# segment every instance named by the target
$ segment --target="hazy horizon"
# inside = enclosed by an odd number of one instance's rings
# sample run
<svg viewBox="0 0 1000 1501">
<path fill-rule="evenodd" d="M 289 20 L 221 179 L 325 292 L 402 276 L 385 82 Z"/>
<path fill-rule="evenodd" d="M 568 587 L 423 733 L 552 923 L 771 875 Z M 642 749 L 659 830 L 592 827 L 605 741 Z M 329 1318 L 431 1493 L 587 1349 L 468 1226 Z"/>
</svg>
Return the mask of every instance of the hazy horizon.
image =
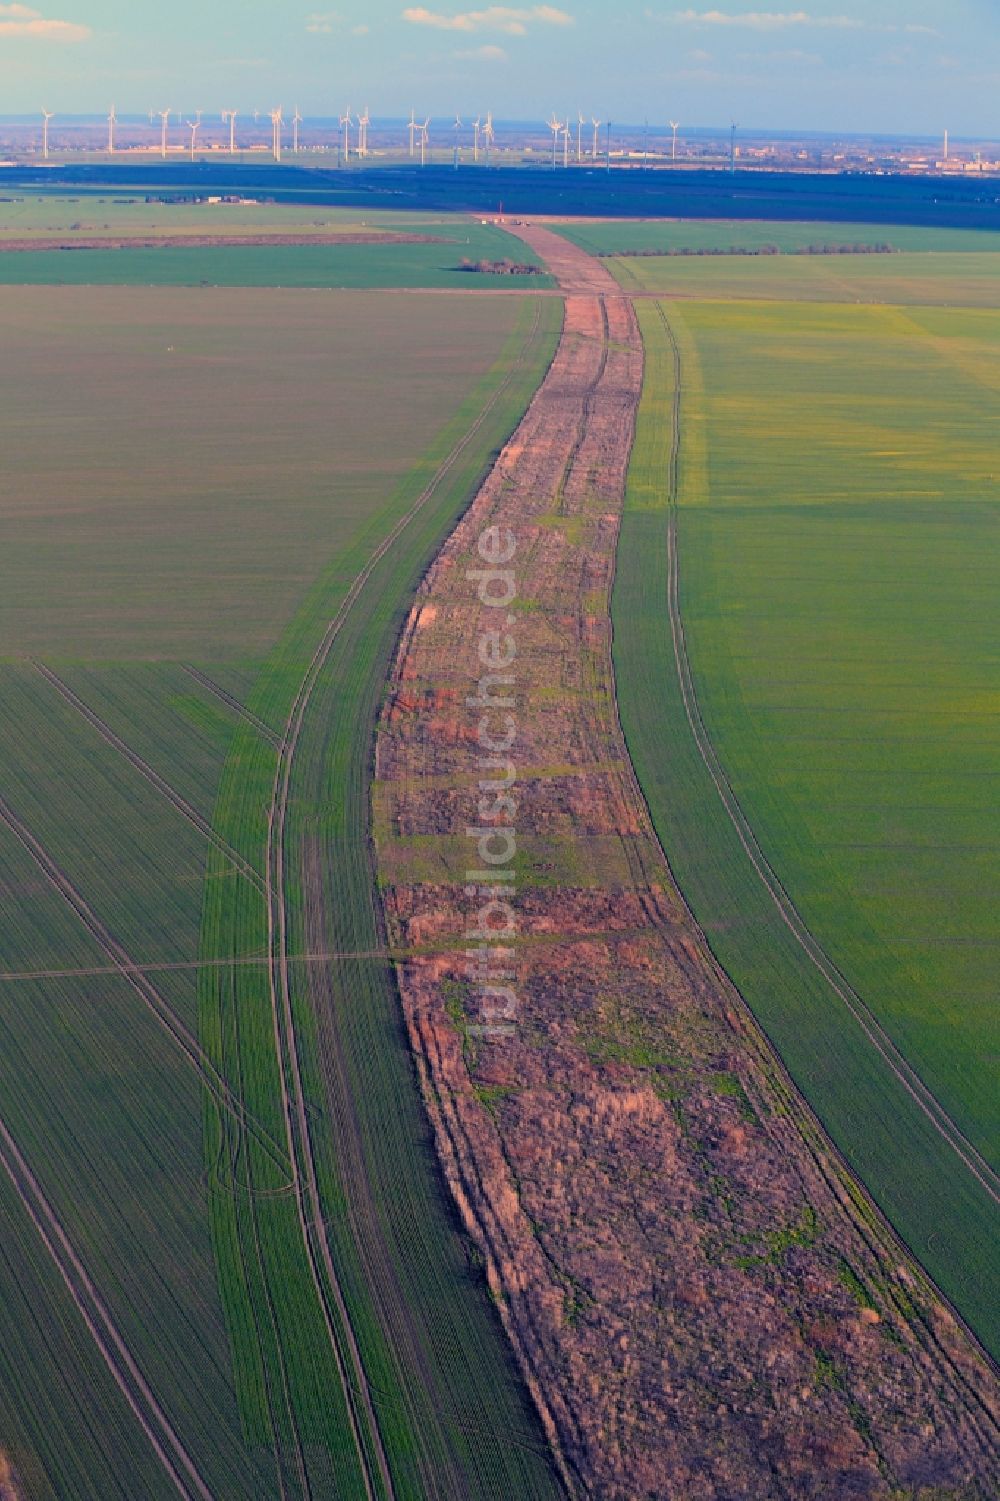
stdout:
<svg viewBox="0 0 1000 1501">
<path fill-rule="evenodd" d="M 64 115 L 103 113 L 113 99 L 123 116 L 181 103 L 213 110 L 238 103 L 265 108 L 283 100 L 318 118 L 364 100 L 381 119 L 434 111 L 441 116 L 491 109 L 497 118 L 519 121 L 580 111 L 630 121 L 678 119 L 752 122 L 750 130 L 935 138 L 946 128 L 957 138 L 991 139 L 1000 132 L 993 103 L 1000 78 L 1000 14 L 984 0 L 957 0 L 947 9 L 931 0 L 816 0 L 753 10 L 751 1 L 650 6 L 625 0 L 612 11 L 598 0 L 565 0 L 565 4 L 460 9 L 453 5 L 407 6 L 393 0 L 329 9 L 222 0 L 209 8 L 177 0 L 169 8 L 111 0 L 38 0 L 37 5 L 0 3 L 0 78 L 7 117 L 35 114 L 43 105 Z"/>
</svg>

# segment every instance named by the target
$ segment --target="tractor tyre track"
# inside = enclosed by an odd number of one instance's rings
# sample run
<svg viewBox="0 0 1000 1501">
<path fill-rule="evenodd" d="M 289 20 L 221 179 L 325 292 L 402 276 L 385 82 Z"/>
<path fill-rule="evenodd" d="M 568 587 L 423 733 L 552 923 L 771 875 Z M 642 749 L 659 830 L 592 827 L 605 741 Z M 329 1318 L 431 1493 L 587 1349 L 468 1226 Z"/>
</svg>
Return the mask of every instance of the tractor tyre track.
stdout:
<svg viewBox="0 0 1000 1501">
<path fill-rule="evenodd" d="M 689 658 L 680 601 L 677 525 L 682 370 L 680 350 L 662 305 L 657 308 L 671 346 L 675 369 L 671 455 L 668 479 L 670 500 L 667 537 L 668 557 L 668 605 L 675 661 L 688 723 L 702 761 L 709 774 L 744 849 L 786 927 L 842 1004 L 847 1008 L 888 1067 L 933 1126 L 994 1201 L 1000 1204 L 1000 1176 L 976 1149 L 900 1051 L 858 993 L 830 959 L 810 931 L 761 848 L 718 757 L 702 715 Z"/>
<path fill-rule="evenodd" d="M 235 850 L 218 835 L 210 823 L 177 793 L 153 767 L 135 752 L 78 695 L 49 668 L 41 662 L 34 662 L 36 669 L 62 696 L 73 708 L 77 710 L 105 741 L 117 751 L 191 824 L 222 853 L 232 866 L 263 895 L 264 883 L 259 873 Z"/>
<path fill-rule="evenodd" d="M 370 1501 L 380 1494 L 392 1501 L 394 1487 L 364 1367 L 326 1233 L 302 1078 L 290 981 L 285 888 L 286 857 L 285 840 L 293 763 L 306 713 L 319 675 L 348 616 L 376 568 L 468 448 L 524 362 L 541 320 L 539 310 L 517 361 L 407 511 L 400 517 L 356 576 L 311 659 L 283 726 L 267 822 L 265 893 L 271 962 L 269 973 L 275 1043 L 288 1145 L 298 1189 L 296 1198 L 303 1241 L 348 1406 L 355 1441 Z"/>
</svg>

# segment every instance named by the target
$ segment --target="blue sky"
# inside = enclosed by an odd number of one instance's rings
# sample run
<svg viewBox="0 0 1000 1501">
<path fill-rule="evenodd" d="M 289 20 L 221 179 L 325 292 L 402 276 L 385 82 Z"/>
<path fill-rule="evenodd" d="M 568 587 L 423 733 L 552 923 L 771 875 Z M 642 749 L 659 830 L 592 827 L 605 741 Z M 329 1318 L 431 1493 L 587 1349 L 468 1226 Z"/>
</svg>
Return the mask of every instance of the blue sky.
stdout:
<svg viewBox="0 0 1000 1501">
<path fill-rule="evenodd" d="M 0 113 L 31 112 L 42 105 L 65 112 L 102 110 L 113 100 L 120 110 L 242 108 L 300 105 L 306 114 L 326 114 L 367 101 L 373 114 L 493 110 L 498 117 L 534 118 L 580 110 L 620 121 L 677 118 L 688 124 L 719 124 L 735 116 L 748 127 L 939 132 L 1000 137 L 1000 0 L 758 0 L 698 0 L 692 5 L 664 0 L 559 0 L 559 4 L 487 5 L 472 10 L 440 0 L 412 7 L 399 0 L 315 0 L 316 9 L 285 0 L 0 0 Z"/>
</svg>

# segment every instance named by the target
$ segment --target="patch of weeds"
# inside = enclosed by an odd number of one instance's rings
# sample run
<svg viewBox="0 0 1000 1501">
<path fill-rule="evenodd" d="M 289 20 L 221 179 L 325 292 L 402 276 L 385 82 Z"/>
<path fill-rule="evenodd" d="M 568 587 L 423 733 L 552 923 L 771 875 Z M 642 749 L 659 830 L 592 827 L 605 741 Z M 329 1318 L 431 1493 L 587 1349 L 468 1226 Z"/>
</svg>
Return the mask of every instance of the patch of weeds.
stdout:
<svg viewBox="0 0 1000 1501">
<path fill-rule="evenodd" d="M 807 1204 L 795 1225 L 776 1231 L 766 1233 L 765 1238 L 768 1248 L 768 1258 L 772 1263 L 780 1265 L 791 1248 L 795 1246 L 806 1246 L 815 1243 L 818 1231 L 818 1221 L 815 1210 Z"/>
<path fill-rule="evenodd" d="M 473 1090 L 474 1095 L 486 1108 L 495 1119 L 498 1105 L 504 1099 L 517 1093 L 517 1086 L 511 1085 L 497 1084 L 493 1085 L 474 1085 Z"/>
</svg>

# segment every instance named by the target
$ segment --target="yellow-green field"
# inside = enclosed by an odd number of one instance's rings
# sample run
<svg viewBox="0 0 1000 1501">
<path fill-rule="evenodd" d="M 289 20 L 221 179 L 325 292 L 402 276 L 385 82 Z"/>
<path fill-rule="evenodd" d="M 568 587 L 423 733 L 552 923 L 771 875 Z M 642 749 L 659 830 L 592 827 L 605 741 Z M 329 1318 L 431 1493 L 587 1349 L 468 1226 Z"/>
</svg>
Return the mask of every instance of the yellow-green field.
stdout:
<svg viewBox="0 0 1000 1501">
<path fill-rule="evenodd" d="M 890 255 L 858 254 L 754 256 L 653 256 L 609 259 L 608 266 L 629 290 L 661 293 L 678 298 L 874 303 L 893 305 L 941 304 L 952 307 L 997 307 L 1000 303 L 1000 254 L 995 251 L 905 252 Z"/>
<path fill-rule="evenodd" d="M 995 1000 L 998 945 L 1000 645 L 995 604 L 1000 586 L 1000 311 L 964 308 L 693 300 L 638 304 L 649 360 L 615 596 L 616 651 L 625 731 L 673 869 L 718 955 L 773 1039 L 798 1083 L 874 1196 L 986 1344 L 1000 1349 L 996 1304 L 998 1027 Z M 904 255 L 878 260 L 886 303 L 906 303 L 912 289 Z M 740 277 L 822 273 L 810 260 L 736 261 Z M 632 261 L 668 275 L 691 268 L 705 294 L 721 261 Z M 876 258 L 857 258 L 858 276 L 870 274 Z"/>
</svg>

